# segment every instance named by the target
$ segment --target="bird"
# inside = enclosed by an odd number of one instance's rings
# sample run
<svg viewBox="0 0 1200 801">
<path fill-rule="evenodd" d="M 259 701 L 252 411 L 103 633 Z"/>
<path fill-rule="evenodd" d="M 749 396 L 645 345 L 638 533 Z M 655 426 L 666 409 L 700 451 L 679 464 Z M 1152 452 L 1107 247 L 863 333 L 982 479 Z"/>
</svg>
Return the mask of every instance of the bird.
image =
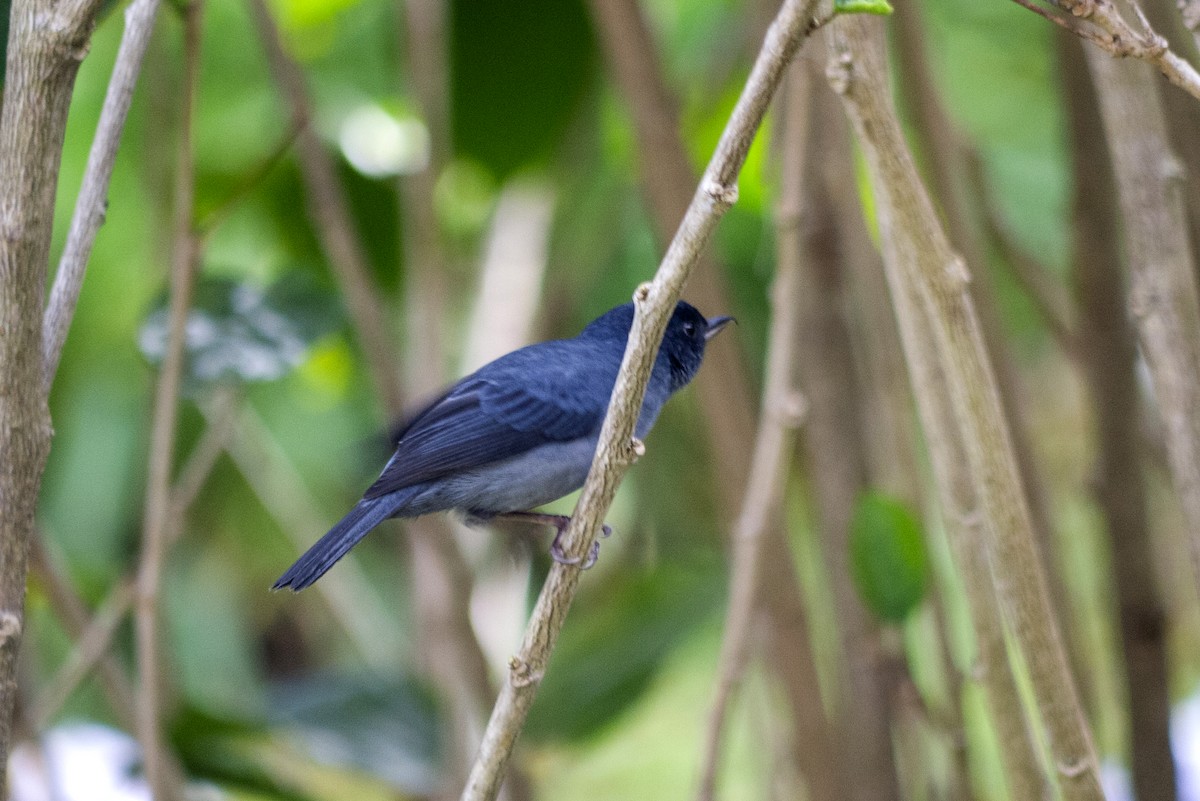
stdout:
<svg viewBox="0 0 1200 801">
<path fill-rule="evenodd" d="M 395 451 L 363 498 L 276 581 L 272 588 L 299 591 L 313 584 L 379 523 L 389 518 L 411 518 L 442 511 L 460 511 L 471 522 L 513 519 L 553 526 L 558 532 L 549 551 L 556 562 L 578 564 L 562 552 L 559 541 L 571 518 L 532 511 L 582 487 L 589 471 L 634 317 L 633 303 L 613 307 L 590 323 L 575 337 L 529 345 L 498 358 L 465 377 L 407 420 L 392 435 Z M 648 434 L 668 398 L 693 380 L 701 365 L 707 343 L 735 318 L 724 316 L 707 318 L 685 301 L 677 301 L 655 360 L 635 429 L 639 441 Z M 596 541 L 582 567 L 590 567 L 599 553 Z"/>
</svg>

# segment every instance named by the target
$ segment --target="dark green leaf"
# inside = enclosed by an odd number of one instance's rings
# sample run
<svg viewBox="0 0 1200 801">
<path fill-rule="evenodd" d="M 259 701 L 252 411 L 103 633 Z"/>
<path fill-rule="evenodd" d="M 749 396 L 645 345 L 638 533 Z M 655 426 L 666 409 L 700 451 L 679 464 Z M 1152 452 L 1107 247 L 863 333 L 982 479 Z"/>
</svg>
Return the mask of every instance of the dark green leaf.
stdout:
<svg viewBox="0 0 1200 801">
<path fill-rule="evenodd" d="M 482 162 L 501 178 L 531 161 L 547 156 L 564 131 L 589 85 L 594 57 L 594 42 L 587 14 L 580 0 L 528 0 L 516 3 L 499 0 L 459 0 L 453 3 L 452 54 L 454 140 L 456 152 Z"/>
<path fill-rule="evenodd" d="M 268 381 L 280 378 L 303 361 L 312 342 L 333 329 L 338 321 L 334 301 L 298 272 L 290 272 L 266 290 L 253 285 L 222 278 L 204 278 L 197 285 L 188 319 L 186 336 L 187 364 L 186 380 L 190 389 L 222 381 Z M 168 320 L 165 297 L 148 317 L 139 334 L 139 344 L 143 353 L 151 362 L 158 363 L 165 352 Z"/>
<path fill-rule="evenodd" d="M 893 623 L 901 622 L 922 600 L 926 588 L 927 560 L 922 530 L 916 518 L 905 504 L 882 493 L 868 492 L 859 499 L 852 522 L 850 543 L 852 568 L 856 585 L 867 606 L 882 620 Z"/>
</svg>

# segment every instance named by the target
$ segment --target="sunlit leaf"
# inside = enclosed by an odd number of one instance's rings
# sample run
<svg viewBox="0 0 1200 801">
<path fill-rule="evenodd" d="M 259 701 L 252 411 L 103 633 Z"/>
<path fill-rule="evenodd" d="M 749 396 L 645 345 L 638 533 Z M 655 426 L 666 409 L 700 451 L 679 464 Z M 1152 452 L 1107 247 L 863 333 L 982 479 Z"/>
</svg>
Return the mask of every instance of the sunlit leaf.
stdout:
<svg viewBox="0 0 1200 801">
<path fill-rule="evenodd" d="M 306 358 L 310 344 L 333 328 L 337 320 L 334 302 L 297 273 L 289 273 L 267 289 L 222 278 L 204 278 L 197 285 L 186 326 L 187 380 L 192 387 L 222 381 L 269 381 L 282 377 Z M 139 337 L 139 345 L 146 358 L 155 363 L 160 362 L 165 352 L 169 314 L 164 299 L 143 324 Z"/>
<path fill-rule="evenodd" d="M 885 0 L 834 0 L 834 11 L 838 14 L 862 13 L 876 15 L 889 15 L 893 13 L 893 7 Z"/>
<path fill-rule="evenodd" d="M 850 542 L 852 568 L 856 585 L 867 606 L 882 620 L 894 623 L 902 621 L 921 601 L 925 593 L 927 574 L 927 560 L 923 535 L 919 522 L 906 505 L 882 493 L 868 492 L 859 499 L 851 525 Z"/>
</svg>

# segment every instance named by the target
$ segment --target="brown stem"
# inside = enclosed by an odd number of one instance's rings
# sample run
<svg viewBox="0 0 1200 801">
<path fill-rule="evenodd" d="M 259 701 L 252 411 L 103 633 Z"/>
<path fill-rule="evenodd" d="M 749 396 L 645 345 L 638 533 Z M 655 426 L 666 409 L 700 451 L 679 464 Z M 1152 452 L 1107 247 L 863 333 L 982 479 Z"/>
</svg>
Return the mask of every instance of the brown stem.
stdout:
<svg viewBox="0 0 1200 801">
<path fill-rule="evenodd" d="M 694 193 L 696 179 L 680 130 L 677 102 L 666 83 L 656 55 L 657 47 L 638 0 L 595 0 L 590 5 L 612 75 L 631 111 L 638 149 L 641 182 L 660 241 L 667 242 L 680 222 Z M 804 615 L 804 605 L 783 525 L 771 526 L 765 531 L 770 555 L 760 588 L 768 625 L 773 628 L 772 643 L 791 637 L 803 636 L 793 647 L 768 650 L 778 678 L 785 687 L 796 732 L 792 745 L 796 768 L 810 774 L 818 748 L 806 748 L 804 742 L 829 743 L 828 723 L 819 704 Z M 750 446 L 753 441 L 754 397 L 736 330 L 730 332 L 706 356 L 706 368 L 695 384 L 712 454 L 714 487 L 723 519 L 732 525 L 742 500 L 750 467 Z M 721 311 L 732 309 L 722 267 L 708 252 L 702 252 L 689 284 L 689 295 L 700 308 Z M 764 11 L 758 41 L 774 13 L 774 7 Z M 816 761 L 825 777 L 841 773 L 825 768 L 833 763 Z M 790 657 L 804 655 L 803 665 Z"/>
<path fill-rule="evenodd" d="M 776 207 L 778 261 L 771 294 L 772 315 L 768 339 L 762 407 L 742 509 L 734 526 L 730 590 L 714 692 L 705 735 L 700 786 L 696 796 L 699 801 L 711 801 L 714 797 L 728 703 L 739 685 L 749 659 L 761 578 L 765 535 L 768 528 L 782 520 L 786 483 L 796 428 L 802 419 L 804 402 L 795 384 L 798 291 L 801 169 L 806 148 L 808 87 L 802 64 L 792 68 L 780 98 L 784 113 L 780 128 L 782 178 Z"/>
<path fill-rule="evenodd" d="M 198 239 L 193 227 L 195 199 L 195 178 L 193 124 L 198 83 L 203 0 L 193 0 L 184 8 L 184 84 L 174 211 L 175 223 L 171 262 L 167 342 L 155 395 L 152 423 L 141 559 L 137 577 L 136 646 L 139 681 L 137 705 L 137 733 L 143 749 L 144 771 L 155 799 L 167 799 L 173 791 L 162 751 L 163 681 L 160 615 L 160 591 L 171 525 L 170 489 L 179 401 L 185 358 L 185 331 L 200 255 Z"/>
<path fill-rule="evenodd" d="M 651 283 L 641 285 L 634 294 L 635 318 L 587 482 L 561 543 L 565 555 L 582 560 L 591 547 L 622 476 L 644 448 L 633 436 L 633 429 L 664 329 L 700 252 L 720 217 L 736 198 L 736 181 L 751 143 L 787 64 L 811 29 L 813 2 L 809 0 L 786 1 L 770 28 L 756 62 L 679 229 Z M 580 573 L 578 566 L 555 563 L 539 596 L 518 655 L 514 657 L 485 732 L 478 757 L 462 796 L 465 801 L 495 798 L 515 744 L 576 590 Z"/>
<path fill-rule="evenodd" d="M 1002 604 L 1015 638 L 1026 658 L 1032 691 L 1045 724 L 1048 746 L 1065 799 L 1102 800 L 1095 750 L 1081 710 L 1049 600 L 1030 519 L 993 375 L 989 369 L 974 309 L 966 289 L 969 276 L 964 265 L 950 247 L 908 151 L 890 96 L 878 22 L 849 16 L 831 30 L 835 52 L 829 72 L 832 85 L 841 94 L 862 145 L 877 202 L 888 277 L 894 299 L 911 290 L 920 301 L 918 313 L 927 316 L 936 341 L 935 358 L 949 388 L 955 423 L 967 454 L 967 466 L 979 496 Z M 919 406 L 931 403 L 917 384 L 913 384 Z"/>
<path fill-rule="evenodd" d="M 298 129 L 297 150 L 310 215 L 316 227 L 316 233 L 340 287 L 377 392 L 389 417 L 399 417 L 404 407 L 395 358 L 382 305 L 372 282 L 367 258 L 355 234 L 353 220 L 333 162 L 313 127 L 313 112 L 302 72 L 283 47 L 277 26 L 264 0 L 247 0 L 250 13 L 258 32 L 269 67 L 290 109 L 293 122 Z"/>
<path fill-rule="evenodd" d="M 0 120 L 0 333 L 0 488 L 0 626 L 0 787 L 6 787 L 6 768 L 11 746 L 13 712 L 17 699 L 17 657 L 24 628 L 24 603 L 28 554 L 34 531 L 35 509 L 52 433 L 43 382 L 42 317 L 55 197 L 68 109 L 79 64 L 86 53 L 100 0 L 17 0 L 11 4 L 5 83 Z"/>
</svg>

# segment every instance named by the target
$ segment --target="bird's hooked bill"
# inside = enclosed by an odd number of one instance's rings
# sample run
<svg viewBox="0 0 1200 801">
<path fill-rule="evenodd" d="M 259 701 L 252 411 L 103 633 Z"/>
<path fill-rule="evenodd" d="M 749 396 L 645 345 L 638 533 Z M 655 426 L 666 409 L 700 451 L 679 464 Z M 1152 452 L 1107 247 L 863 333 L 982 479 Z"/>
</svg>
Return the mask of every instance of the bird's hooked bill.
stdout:
<svg viewBox="0 0 1200 801">
<path fill-rule="evenodd" d="M 731 316 L 719 316 L 707 320 L 707 329 L 705 333 L 705 339 L 710 340 L 731 322 L 736 322 L 735 318 Z"/>
</svg>

